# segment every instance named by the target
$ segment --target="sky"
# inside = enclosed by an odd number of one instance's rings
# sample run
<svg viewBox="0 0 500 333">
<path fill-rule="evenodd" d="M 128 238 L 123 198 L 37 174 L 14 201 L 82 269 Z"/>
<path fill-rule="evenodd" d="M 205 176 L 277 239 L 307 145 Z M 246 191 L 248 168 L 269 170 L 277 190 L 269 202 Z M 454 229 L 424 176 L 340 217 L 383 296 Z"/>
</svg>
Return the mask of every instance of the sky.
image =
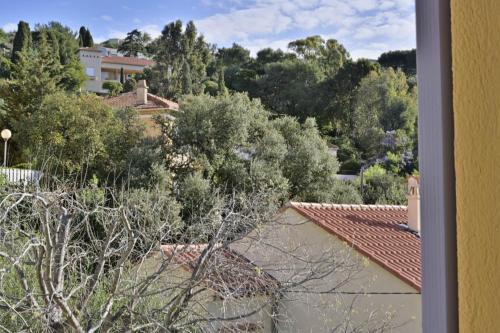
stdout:
<svg viewBox="0 0 500 333">
<path fill-rule="evenodd" d="M 255 55 L 258 50 L 267 47 L 286 49 L 288 42 L 313 35 L 320 35 L 325 38 L 335 38 L 345 46 L 354 59 L 361 58 L 376 59 L 382 53 L 389 50 L 414 48 L 416 43 L 415 30 L 415 15 L 414 0 L 196 0 L 25 0 L 0 0 L 2 10 L 0 14 L 0 27 L 7 31 L 15 30 L 18 20 L 27 21 L 32 26 L 37 23 L 46 23 L 53 20 L 61 22 L 76 31 L 83 25 L 89 28 L 96 42 L 100 42 L 110 38 L 124 38 L 127 32 L 136 28 L 149 33 L 154 37 L 158 36 L 165 24 L 177 19 L 187 22 L 192 19 L 208 42 L 223 46 L 230 46 L 235 42 L 249 49 Z"/>
</svg>

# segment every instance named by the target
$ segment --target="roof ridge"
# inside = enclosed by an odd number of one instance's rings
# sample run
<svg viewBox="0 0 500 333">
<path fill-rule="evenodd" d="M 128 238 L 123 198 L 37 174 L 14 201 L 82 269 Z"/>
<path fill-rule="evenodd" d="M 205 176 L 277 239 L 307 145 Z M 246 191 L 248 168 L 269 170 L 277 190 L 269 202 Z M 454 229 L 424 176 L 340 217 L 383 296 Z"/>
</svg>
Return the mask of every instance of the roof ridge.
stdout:
<svg viewBox="0 0 500 333">
<path fill-rule="evenodd" d="M 388 210 L 396 210 L 400 211 L 407 210 L 407 206 L 401 205 L 384 205 L 378 204 L 374 205 L 366 204 L 344 204 L 322 203 L 318 203 L 300 202 L 290 201 L 284 206 L 288 207 L 301 208 L 330 208 L 346 210 L 381 210 L 379 209 Z"/>
</svg>

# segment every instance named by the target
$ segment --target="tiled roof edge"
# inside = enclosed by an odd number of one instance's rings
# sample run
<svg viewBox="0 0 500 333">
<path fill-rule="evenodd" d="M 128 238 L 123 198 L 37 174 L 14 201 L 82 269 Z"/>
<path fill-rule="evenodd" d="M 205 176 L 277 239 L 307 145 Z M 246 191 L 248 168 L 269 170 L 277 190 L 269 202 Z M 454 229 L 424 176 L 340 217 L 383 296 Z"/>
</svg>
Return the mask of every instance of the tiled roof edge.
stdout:
<svg viewBox="0 0 500 333">
<path fill-rule="evenodd" d="M 407 210 L 407 206 L 401 205 L 376 205 L 354 204 L 337 204 L 319 203 L 315 203 L 299 202 L 289 201 L 284 207 L 305 208 L 329 208 L 345 210 L 392 210 L 403 211 Z"/>
<path fill-rule="evenodd" d="M 300 214 L 327 231 L 337 237 L 341 240 L 347 242 L 351 247 L 382 267 L 387 271 L 414 288 L 419 292 L 421 292 L 421 285 L 412 279 L 406 277 L 399 271 L 390 267 L 383 261 L 376 258 L 373 254 L 366 251 L 355 243 L 350 241 L 334 230 L 325 225 L 322 221 L 300 209 L 303 208 L 333 208 L 345 210 L 381 210 L 404 211 L 408 208 L 406 206 L 390 205 L 362 205 L 356 204 L 352 205 L 348 204 L 326 204 L 314 203 L 296 202 L 290 201 L 281 209 L 293 208 Z"/>
</svg>

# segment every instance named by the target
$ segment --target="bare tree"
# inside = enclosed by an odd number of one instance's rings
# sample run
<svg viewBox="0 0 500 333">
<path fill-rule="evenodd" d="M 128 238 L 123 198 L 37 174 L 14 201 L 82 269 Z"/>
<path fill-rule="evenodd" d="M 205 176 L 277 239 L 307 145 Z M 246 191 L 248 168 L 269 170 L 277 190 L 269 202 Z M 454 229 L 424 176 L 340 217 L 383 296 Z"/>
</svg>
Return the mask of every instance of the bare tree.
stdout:
<svg viewBox="0 0 500 333">
<path fill-rule="evenodd" d="M 47 332 L 216 332 L 277 331 L 287 320 L 287 314 L 281 311 L 282 305 L 302 293 L 337 294 L 341 287 L 356 277 L 363 265 L 348 254 L 326 250 L 321 256 L 310 259 L 304 248 L 278 248 L 258 232 L 283 221 L 274 220 L 276 207 L 269 202 L 270 193 L 221 195 L 215 192 L 209 207 L 192 213 L 189 226 L 179 219 L 179 204 L 163 190 L 145 190 L 117 192 L 100 189 L 70 189 L 62 187 L 52 191 L 11 191 L 3 194 L 0 206 L 0 331 Z M 381 332 L 390 326 L 385 321 L 367 319 L 365 329 L 348 325 L 350 313 L 346 313 L 343 320 L 332 325 L 332 330 Z M 266 247 L 281 255 L 281 264 L 254 260 L 254 249 Z M 320 287 L 319 283 L 323 278 L 337 274 L 334 284 Z"/>
</svg>

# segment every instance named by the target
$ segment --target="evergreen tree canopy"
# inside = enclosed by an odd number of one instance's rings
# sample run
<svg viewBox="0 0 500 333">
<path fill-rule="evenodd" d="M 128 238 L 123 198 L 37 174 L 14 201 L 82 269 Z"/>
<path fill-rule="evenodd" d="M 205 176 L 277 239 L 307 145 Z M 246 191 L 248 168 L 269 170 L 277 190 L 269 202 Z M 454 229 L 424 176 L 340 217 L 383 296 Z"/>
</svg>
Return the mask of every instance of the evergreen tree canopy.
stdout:
<svg viewBox="0 0 500 333">
<path fill-rule="evenodd" d="M 18 24 L 18 28 L 14 38 L 11 59 L 13 63 L 17 63 L 19 60 L 19 53 L 27 52 L 31 45 L 31 33 L 30 28 L 28 23 L 21 20 Z"/>
<path fill-rule="evenodd" d="M 183 111 L 175 120 L 175 131 L 167 130 L 166 151 L 165 156 L 183 156 L 168 162 L 168 166 L 183 188 L 190 188 L 189 193 L 208 193 L 207 188 L 224 188 L 230 193 L 234 190 L 245 192 L 266 189 L 272 189 L 277 195 L 276 199 L 282 202 L 290 199 L 323 202 L 361 202 L 354 189 L 347 189 L 348 185 L 338 183 L 335 177 L 338 166 L 336 159 L 329 153 L 326 142 L 322 139 L 313 119 L 307 119 L 302 126 L 295 118 L 285 117 L 269 121 L 269 114 L 257 100 L 252 100 L 245 94 L 235 94 L 212 97 L 205 95 L 183 97 L 180 106 Z M 179 159 L 186 162 L 179 164 Z M 193 186 L 199 189 L 194 191 Z"/>
<path fill-rule="evenodd" d="M 84 47 L 93 47 L 94 45 L 93 37 L 92 36 L 89 29 L 86 29 L 85 35 L 84 38 Z"/>
<path fill-rule="evenodd" d="M 79 47 L 83 47 L 85 46 L 85 42 L 86 28 L 83 26 L 81 26 L 79 30 L 78 41 Z"/>
<path fill-rule="evenodd" d="M 93 47 L 94 45 L 93 37 L 92 36 L 89 29 L 83 26 L 81 26 L 79 30 L 78 41 L 79 46 L 82 47 Z"/>
<path fill-rule="evenodd" d="M 160 37 L 152 43 L 151 49 L 154 53 L 155 65 L 151 70 L 146 72 L 146 76 L 150 85 L 152 92 L 168 98 L 176 99 L 183 94 L 183 71 L 184 61 L 187 61 L 190 69 L 192 93 L 197 94 L 201 94 L 204 90 L 204 81 L 207 75 L 207 66 L 213 56 L 208 44 L 205 41 L 202 35 L 198 35 L 196 28 L 193 22 L 189 22 L 184 31 L 182 22 L 179 20 L 165 26 Z"/>
<path fill-rule="evenodd" d="M 151 37 L 145 32 L 140 32 L 137 28 L 128 33 L 126 37 L 123 41 L 118 47 L 118 51 L 124 53 L 125 56 L 130 57 L 138 57 L 139 53 L 146 54 L 147 50 L 146 45 L 151 41 Z"/>
<path fill-rule="evenodd" d="M 326 76 L 330 77 L 336 74 L 338 71 L 350 57 L 350 56 L 344 46 L 334 39 L 325 40 L 319 36 L 312 36 L 304 39 L 293 41 L 288 44 L 288 47 L 300 57 L 306 60 L 313 61 L 317 63 L 325 74 Z"/>
<path fill-rule="evenodd" d="M 192 92 L 192 84 L 191 73 L 189 64 L 185 59 L 183 63 L 182 74 L 182 88 L 183 94 L 191 94 Z"/>
<path fill-rule="evenodd" d="M 416 75 L 416 48 L 411 50 L 403 50 L 391 51 L 384 53 L 378 58 L 378 62 L 384 67 L 391 67 L 395 70 L 399 68 L 408 76 Z"/>
</svg>

